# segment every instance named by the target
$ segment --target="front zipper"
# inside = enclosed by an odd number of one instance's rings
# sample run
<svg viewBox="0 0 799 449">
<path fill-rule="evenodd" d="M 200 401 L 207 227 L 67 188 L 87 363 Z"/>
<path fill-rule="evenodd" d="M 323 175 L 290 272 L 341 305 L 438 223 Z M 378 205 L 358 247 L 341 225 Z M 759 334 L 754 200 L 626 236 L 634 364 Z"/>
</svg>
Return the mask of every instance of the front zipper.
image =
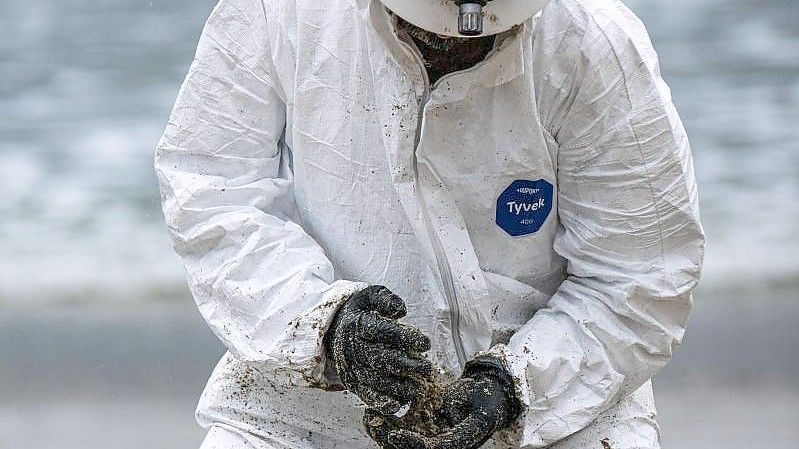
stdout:
<svg viewBox="0 0 799 449">
<path fill-rule="evenodd" d="M 449 317 L 455 352 L 461 367 L 465 366 L 467 360 L 462 338 L 460 332 L 460 309 L 450 267 L 443 247 L 437 234 L 433 228 L 429 217 L 423 194 L 419 191 L 423 205 L 422 210 L 426 225 L 430 234 L 437 265 L 444 289 L 445 296 L 449 307 Z M 417 47 L 401 39 L 400 41 L 414 57 L 421 68 L 424 85 L 423 93 L 419 103 L 419 111 L 417 115 L 417 125 L 415 135 L 413 159 L 414 163 L 414 169 L 418 175 L 418 160 L 416 154 L 420 141 L 425 108 L 430 98 L 431 90 L 435 88 L 435 84 L 431 89 L 429 78 L 425 67 L 423 58 Z M 437 85 L 450 74 L 441 77 L 436 83 Z"/>
</svg>

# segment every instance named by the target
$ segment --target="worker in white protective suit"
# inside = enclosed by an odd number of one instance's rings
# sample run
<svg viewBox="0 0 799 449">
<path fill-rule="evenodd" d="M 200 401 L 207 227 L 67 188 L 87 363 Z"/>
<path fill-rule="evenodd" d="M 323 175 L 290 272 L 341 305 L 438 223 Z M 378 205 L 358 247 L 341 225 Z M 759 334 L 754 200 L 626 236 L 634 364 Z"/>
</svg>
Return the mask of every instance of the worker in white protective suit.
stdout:
<svg viewBox="0 0 799 449">
<path fill-rule="evenodd" d="M 499 448 L 608 449 L 659 448 L 659 434 L 650 379 L 667 363 L 683 336 L 701 266 L 704 246 L 690 148 L 644 26 L 617 0 L 498 0 L 468 3 L 460 0 L 220 0 L 207 24 L 155 158 L 165 217 L 201 314 L 229 350 L 212 374 L 197 410 L 198 421 L 210 428 L 202 449 L 262 448 Z M 439 415 L 446 424 L 432 435 L 404 426 L 398 417 L 434 372 L 448 381 Z"/>
</svg>

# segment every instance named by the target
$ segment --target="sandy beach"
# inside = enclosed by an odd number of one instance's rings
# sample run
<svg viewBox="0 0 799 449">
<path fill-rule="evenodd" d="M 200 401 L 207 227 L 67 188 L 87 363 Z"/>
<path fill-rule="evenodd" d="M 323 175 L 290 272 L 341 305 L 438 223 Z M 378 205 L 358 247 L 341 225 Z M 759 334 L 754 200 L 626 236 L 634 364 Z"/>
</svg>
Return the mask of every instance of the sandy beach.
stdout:
<svg viewBox="0 0 799 449">
<path fill-rule="evenodd" d="M 113 309 L 82 305 L 54 307 L 46 311 L 32 309 L 0 314 L 0 392 L 0 447 L 18 449 L 89 449 L 111 447 L 121 449 L 149 447 L 196 448 L 204 433 L 193 421 L 193 411 L 196 400 L 222 349 L 193 307 L 188 296 L 180 300 Z M 654 380 L 665 449 L 748 449 L 754 447 L 793 449 L 799 436 L 799 386 L 794 382 L 799 363 L 792 355 L 799 344 L 799 303 L 792 287 L 773 287 L 766 297 L 743 291 L 737 298 L 721 291 L 699 291 L 687 338 L 670 365 Z M 777 314 L 773 308 L 757 305 L 779 302 L 783 306 Z"/>
</svg>

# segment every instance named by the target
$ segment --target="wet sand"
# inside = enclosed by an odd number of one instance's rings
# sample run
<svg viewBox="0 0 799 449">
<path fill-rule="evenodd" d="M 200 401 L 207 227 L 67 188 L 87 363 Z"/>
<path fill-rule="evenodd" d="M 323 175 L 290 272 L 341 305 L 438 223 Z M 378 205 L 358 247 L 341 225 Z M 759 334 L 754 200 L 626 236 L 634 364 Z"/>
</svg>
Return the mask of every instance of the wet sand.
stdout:
<svg viewBox="0 0 799 449">
<path fill-rule="evenodd" d="M 205 432 L 193 422 L 194 397 L 187 395 L 181 398 L 131 397 L 102 398 L 86 396 L 48 401 L 44 399 L 31 403 L 3 401 L 0 405 L 0 448 L 19 449 L 132 449 L 151 448 L 190 449 L 199 447 Z M 799 391 L 782 388 L 758 388 L 696 389 L 685 391 L 662 389 L 657 390 L 664 449 L 749 449 L 753 448 L 794 449 L 799 438 L 796 424 L 799 420 Z"/>
<path fill-rule="evenodd" d="M 153 303 L 109 310 L 83 305 L 52 307 L 46 311 L 34 307 L 0 315 L 0 448 L 27 449 L 70 449 L 166 447 L 173 448 L 195 448 L 202 439 L 203 431 L 192 421 L 195 402 L 222 349 L 186 298 L 172 305 Z M 799 386 L 793 380 L 799 363 L 792 355 L 799 344 L 799 302 L 795 301 L 795 287 L 771 287 L 766 295 L 755 289 L 749 292 L 699 291 L 687 339 L 669 366 L 655 380 L 665 449 L 749 449 L 753 447 L 794 448 L 799 437 Z"/>
</svg>

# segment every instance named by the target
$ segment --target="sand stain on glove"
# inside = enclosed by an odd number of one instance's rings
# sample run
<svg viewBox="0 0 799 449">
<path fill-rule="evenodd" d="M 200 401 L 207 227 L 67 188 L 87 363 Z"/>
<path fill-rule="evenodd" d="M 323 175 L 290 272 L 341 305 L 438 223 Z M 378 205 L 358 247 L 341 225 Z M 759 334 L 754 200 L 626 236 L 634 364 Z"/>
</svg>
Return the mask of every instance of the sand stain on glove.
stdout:
<svg viewBox="0 0 799 449">
<path fill-rule="evenodd" d="M 512 379 L 500 362 L 486 357 L 480 357 L 467 364 L 463 377 L 446 385 L 434 378 L 405 416 L 399 418 L 382 414 L 377 410 L 367 410 L 364 417 L 364 424 L 369 435 L 384 449 L 475 449 L 480 447 L 498 430 L 508 428 L 518 416 L 521 405 L 513 392 Z"/>
<path fill-rule="evenodd" d="M 444 400 L 444 382 L 438 373 L 433 372 L 429 377 L 419 379 L 420 390 L 418 395 L 411 403 L 409 408 L 405 414 L 400 417 L 393 420 L 394 424 L 397 426 L 425 436 L 433 436 L 439 434 L 444 428 L 446 424 L 442 419 L 438 412 L 442 409 Z M 381 425 L 380 418 L 372 424 Z"/>
<path fill-rule="evenodd" d="M 353 294 L 339 310 L 325 339 L 325 345 L 334 362 L 340 379 L 350 392 L 354 393 L 369 407 L 388 415 L 398 413 L 404 405 L 411 405 L 423 394 L 424 384 L 432 373 L 432 363 L 422 354 L 430 349 L 430 340 L 416 328 L 396 322 L 407 313 L 404 302 L 385 287 L 374 285 Z"/>
</svg>

